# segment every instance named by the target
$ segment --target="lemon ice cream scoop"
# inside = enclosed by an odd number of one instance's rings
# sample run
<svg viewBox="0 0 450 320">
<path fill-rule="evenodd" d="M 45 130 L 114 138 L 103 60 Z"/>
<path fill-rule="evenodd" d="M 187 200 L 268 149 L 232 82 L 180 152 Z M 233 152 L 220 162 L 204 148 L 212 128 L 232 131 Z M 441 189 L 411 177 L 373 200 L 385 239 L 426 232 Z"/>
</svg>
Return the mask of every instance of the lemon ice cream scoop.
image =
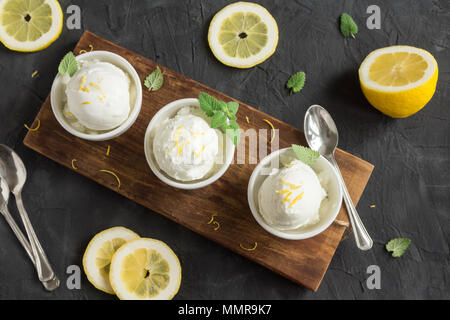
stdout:
<svg viewBox="0 0 450 320">
<path fill-rule="evenodd" d="M 217 130 L 210 128 L 209 124 L 201 117 L 196 115 L 191 112 L 191 107 L 184 107 L 178 111 L 175 117 L 165 120 L 156 127 L 153 143 L 153 151 L 156 161 L 161 169 L 171 177 L 181 181 L 191 181 L 203 178 L 213 169 L 216 161 L 216 157 L 219 153 L 219 138 Z"/>
<path fill-rule="evenodd" d="M 319 211 L 322 201 L 326 196 L 326 192 L 322 186 L 318 176 L 311 167 L 298 160 L 294 160 L 283 168 L 279 169 L 274 169 L 261 185 L 258 195 L 258 199 L 260 212 L 267 223 L 281 230 L 295 229 L 299 227 L 315 224 L 319 221 Z"/>
<path fill-rule="evenodd" d="M 130 79 L 126 73 L 119 68 L 108 62 L 95 61 L 82 64 L 80 68 L 70 79 L 67 84 L 66 92 L 68 113 L 77 120 L 83 126 L 91 130 L 100 131 L 111 130 L 119 126 L 128 118 L 130 111 Z"/>
</svg>

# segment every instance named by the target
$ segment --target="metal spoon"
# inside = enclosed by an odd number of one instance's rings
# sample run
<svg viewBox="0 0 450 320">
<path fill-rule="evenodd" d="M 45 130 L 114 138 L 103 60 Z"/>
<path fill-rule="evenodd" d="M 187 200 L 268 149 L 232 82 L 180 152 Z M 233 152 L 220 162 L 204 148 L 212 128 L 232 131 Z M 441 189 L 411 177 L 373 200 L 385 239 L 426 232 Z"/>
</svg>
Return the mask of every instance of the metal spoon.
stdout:
<svg viewBox="0 0 450 320">
<path fill-rule="evenodd" d="M 362 250 L 368 250 L 372 248 L 373 242 L 365 228 L 357 212 L 349 194 L 339 168 L 335 159 L 334 154 L 336 148 L 338 144 L 338 130 L 330 114 L 322 107 L 318 105 L 312 105 L 306 112 L 304 120 L 304 126 L 305 136 L 310 148 L 317 151 L 329 161 L 335 168 L 340 179 L 344 199 L 350 219 L 351 224 L 353 229 L 356 243 L 358 248 Z"/>
<path fill-rule="evenodd" d="M 27 233 L 34 259 L 35 264 L 39 279 L 41 282 L 56 281 L 57 279 L 45 253 L 35 233 L 23 204 L 21 193 L 26 180 L 26 169 L 20 157 L 10 148 L 4 145 L 0 144 L 0 175 L 2 175 L 7 183 L 10 191 L 14 194 L 19 212 Z"/>
<path fill-rule="evenodd" d="M 7 183 L 5 179 L 0 176 L 0 195 L 1 193 L 0 202 L 0 213 L 2 213 L 5 219 L 24 248 L 33 264 L 36 266 L 35 259 L 30 245 L 28 241 L 12 217 L 8 209 L 8 204 L 10 191 Z M 59 287 L 60 282 L 58 278 L 55 276 L 50 280 L 42 282 L 43 286 L 49 291 L 52 291 Z"/>
</svg>

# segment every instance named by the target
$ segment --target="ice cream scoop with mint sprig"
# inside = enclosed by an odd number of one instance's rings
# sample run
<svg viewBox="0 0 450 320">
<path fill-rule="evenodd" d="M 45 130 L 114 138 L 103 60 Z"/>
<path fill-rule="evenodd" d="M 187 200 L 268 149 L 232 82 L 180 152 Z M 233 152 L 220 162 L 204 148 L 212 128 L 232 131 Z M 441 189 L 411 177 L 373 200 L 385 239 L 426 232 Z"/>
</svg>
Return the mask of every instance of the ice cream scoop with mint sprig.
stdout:
<svg viewBox="0 0 450 320">
<path fill-rule="evenodd" d="M 113 64 L 96 60 L 90 61 L 77 61 L 70 51 L 61 62 L 59 68 L 59 73 L 63 75 L 63 83 L 67 86 L 65 91 L 67 100 L 64 110 L 64 115 L 72 126 L 76 129 L 83 132 L 98 132 L 111 130 L 118 127 L 127 120 L 131 109 L 130 96 L 130 78 L 125 72 Z"/>
<path fill-rule="evenodd" d="M 281 230 L 289 230 L 315 224 L 320 221 L 319 212 L 321 205 L 327 194 L 322 185 L 321 179 L 311 167 L 311 166 L 319 156 L 317 152 L 301 146 L 293 145 L 292 148 L 297 158 L 282 159 L 283 168 L 273 169 L 269 176 L 263 182 L 259 190 L 258 197 L 258 201 L 261 215 L 267 223 Z"/>
<path fill-rule="evenodd" d="M 214 173 L 215 164 L 221 164 L 225 146 L 223 133 L 227 134 L 236 146 L 239 142 L 240 130 L 236 122 L 236 114 L 238 110 L 238 104 L 234 102 L 227 103 L 219 101 L 205 93 L 200 93 L 199 98 L 200 108 L 187 105 L 180 109 L 174 117 L 168 119 L 157 125 L 153 142 L 153 154 L 161 170 L 174 179 L 185 182 L 197 180 L 207 177 Z"/>
</svg>

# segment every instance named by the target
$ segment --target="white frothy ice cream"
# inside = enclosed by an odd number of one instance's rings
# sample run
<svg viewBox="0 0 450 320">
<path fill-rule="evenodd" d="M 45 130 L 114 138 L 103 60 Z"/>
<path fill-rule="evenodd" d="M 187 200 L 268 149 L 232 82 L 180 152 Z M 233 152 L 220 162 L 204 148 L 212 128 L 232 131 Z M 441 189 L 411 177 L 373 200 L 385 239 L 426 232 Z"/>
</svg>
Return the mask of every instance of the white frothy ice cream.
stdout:
<svg viewBox="0 0 450 320">
<path fill-rule="evenodd" d="M 166 120 L 159 124 L 155 129 L 155 134 L 153 142 L 153 153 L 160 168 L 171 177 L 177 180 L 184 181 L 191 181 L 203 178 L 212 170 L 215 164 L 216 157 L 219 153 L 219 141 L 218 132 L 214 129 L 210 128 L 209 124 L 200 116 L 193 114 L 191 107 L 184 107 L 172 118 Z"/>
<path fill-rule="evenodd" d="M 78 71 L 68 80 L 66 90 L 67 104 L 64 111 L 65 115 L 72 123 L 75 128 L 81 130 L 85 128 L 94 131 L 102 131 L 111 130 L 119 126 L 128 118 L 130 111 L 130 79 L 128 75 L 119 68 L 108 62 L 93 61 L 81 63 Z"/>
<path fill-rule="evenodd" d="M 314 224 L 319 221 L 319 211 L 322 201 L 326 196 L 326 192 L 322 186 L 317 175 L 311 167 L 298 160 L 294 160 L 283 168 L 279 169 L 274 169 L 268 177 L 264 181 L 259 190 L 258 197 L 260 212 L 266 222 L 275 227 L 283 230 L 294 229 L 300 227 Z"/>
</svg>

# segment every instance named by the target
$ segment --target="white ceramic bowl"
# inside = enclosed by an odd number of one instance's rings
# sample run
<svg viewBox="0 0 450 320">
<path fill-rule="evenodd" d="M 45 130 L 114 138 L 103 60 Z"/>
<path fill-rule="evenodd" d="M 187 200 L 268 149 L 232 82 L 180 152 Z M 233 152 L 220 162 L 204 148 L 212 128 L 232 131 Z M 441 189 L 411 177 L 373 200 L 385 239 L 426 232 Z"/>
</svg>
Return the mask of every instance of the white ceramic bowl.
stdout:
<svg viewBox="0 0 450 320">
<path fill-rule="evenodd" d="M 64 85 L 62 82 L 62 76 L 58 74 L 53 83 L 51 90 L 51 104 L 53 112 L 57 120 L 64 129 L 73 135 L 83 139 L 94 141 L 100 141 L 109 140 L 119 136 L 128 130 L 134 123 L 138 116 L 141 109 L 142 99 L 142 88 L 140 79 L 136 71 L 133 67 L 127 60 L 116 54 L 105 51 L 94 51 L 79 55 L 75 58 L 78 60 L 98 60 L 104 62 L 108 62 L 118 67 L 128 74 L 131 81 L 130 92 L 135 98 L 128 119 L 118 127 L 109 131 L 96 134 L 89 134 L 81 132 L 71 126 L 63 114 L 64 102 L 65 94 L 64 89 Z"/>
<path fill-rule="evenodd" d="M 292 240 L 298 240 L 310 238 L 322 232 L 329 227 L 336 218 L 341 207 L 342 201 L 342 193 L 337 174 L 333 166 L 322 156 L 310 167 L 317 173 L 324 172 L 328 178 L 327 184 L 323 186 L 327 193 L 327 197 L 321 205 L 319 213 L 320 219 L 318 223 L 313 225 L 298 228 L 291 230 L 280 230 L 273 227 L 266 223 L 259 211 L 258 193 L 263 181 L 267 178 L 267 174 L 262 174 L 262 170 L 267 171 L 276 166 L 282 168 L 283 159 L 296 158 L 291 148 L 285 148 L 274 152 L 263 159 L 254 170 L 250 178 L 248 188 L 248 200 L 251 211 L 255 219 L 261 227 L 270 233 L 281 238 Z"/>
<path fill-rule="evenodd" d="M 187 98 L 174 101 L 166 105 L 157 112 L 148 125 L 145 136 L 144 144 L 144 148 L 147 161 L 152 171 L 161 181 L 173 187 L 181 189 L 198 189 L 211 184 L 220 178 L 226 171 L 234 159 L 235 147 L 231 140 L 224 134 L 223 137 L 227 140 L 224 144 L 223 164 L 217 164 L 215 168 L 215 172 L 211 175 L 205 178 L 188 182 L 179 181 L 169 176 L 159 168 L 153 153 L 153 143 L 154 131 L 156 124 L 160 123 L 169 118 L 173 118 L 181 108 L 186 106 L 197 107 L 201 107 L 197 98 Z"/>
</svg>

